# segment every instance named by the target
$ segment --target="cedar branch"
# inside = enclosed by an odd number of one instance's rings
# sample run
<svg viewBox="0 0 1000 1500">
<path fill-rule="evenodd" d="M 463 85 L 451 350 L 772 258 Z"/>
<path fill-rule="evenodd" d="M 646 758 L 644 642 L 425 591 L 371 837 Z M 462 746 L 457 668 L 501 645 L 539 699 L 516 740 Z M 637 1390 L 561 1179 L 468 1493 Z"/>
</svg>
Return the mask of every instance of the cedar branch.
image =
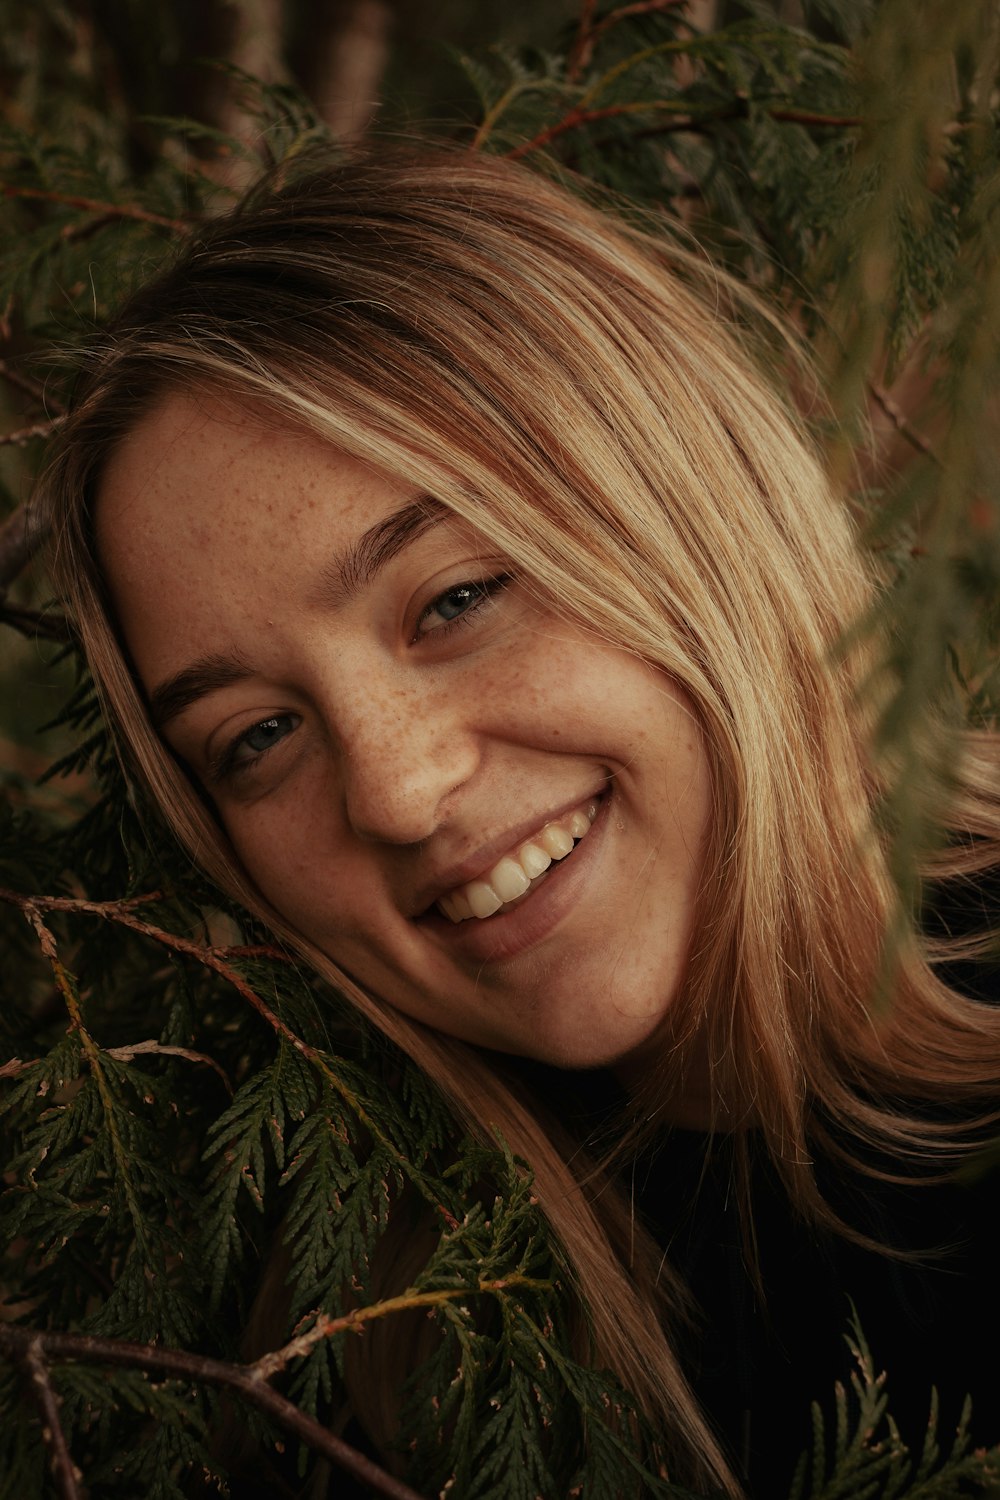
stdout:
<svg viewBox="0 0 1000 1500">
<path fill-rule="evenodd" d="M 308 1354 L 317 1343 L 347 1331 L 360 1332 L 365 1323 L 399 1312 L 420 1308 L 430 1309 L 480 1293 L 497 1294 L 512 1286 L 540 1290 L 552 1290 L 552 1282 L 514 1274 L 501 1279 L 480 1280 L 476 1286 L 444 1289 L 424 1292 L 412 1288 L 396 1296 L 348 1312 L 337 1317 L 319 1316 L 313 1326 L 280 1349 L 272 1351 L 258 1359 L 251 1367 L 261 1379 L 268 1379 L 285 1368 L 291 1360 Z"/>
<path fill-rule="evenodd" d="M 261 998 L 228 959 L 249 956 L 266 956 L 288 962 L 290 957 L 279 950 L 262 947 L 207 947 L 145 922 L 134 916 L 129 908 L 151 901 L 149 896 L 106 902 L 94 902 L 76 898 L 29 895 L 0 887 L 0 901 L 18 907 L 37 932 L 43 953 L 49 960 L 58 989 L 64 996 L 71 1015 L 86 1037 L 72 991 L 72 978 L 59 961 L 54 938 L 42 921 L 41 911 L 89 914 L 126 927 L 212 970 L 231 985 L 278 1035 L 285 1039 L 298 1053 L 317 1068 L 354 1113 L 357 1119 L 385 1148 L 435 1210 L 442 1211 L 435 1194 L 416 1167 L 371 1118 L 363 1103 L 331 1066 L 321 1051 L 305 1041 Z"/>
<path fill-rule="evenodd" d="M 276 1014 L 227 960 L 231 955 L 244 956 L 249 951 L 279 959 L 288 957 L 277 950 L 216 947 L 208 947 L 148 923 L 135 916 L 130 908 L 148 901 L 149 897 L 120 901 L 94 902 L 76 898 L 29 895 L 0 887 L 0 901 L 17 906 L 35 926 L 42 911 L 77 913 L 95 916 L 133 930 L 173 951 L 197 961 L 223 978 L 281 1035 L 309 1060 L 316 1060 L 319 1054 L 303 1040 Z"/>
<path fill-rule="evenodd" d="M 576 37 L 568 57 L 566 75 L 569 82 L 575 82 L 589 61 L 593 48 L 593 34 L 597 0 L 582 0 L 580 18 Z"/>
<path fill-rule="evenodd" d="M 313 1449 L 378 1494 L 393 1500 L 422 1500 L 419 1495 L 327 1429 L 273 1389 L 250 1367 L 156 1346 L 88 1335 L 33 1331 L 0 1324 L 0 1352 L 10 1358 L 25 1360 L 28 1348 L 37 1348 L 39 1359 L 101 1364 L 151 1371 L 167 1377 L 234 1390 Z M 78 1491 L 63 1489 L 63 1500 L 78 1500 Z"/>
<path fill-rule="evenodd" d="M 59 1417 L 59 1400 L 49 1380 L 48 1365 L 44 1357 L 42 1335 L 30 1335 L 21 1352 L 21 1361 L 28 1376 L 30 1393 L 41 1414 L 43 1440 L 50 1450 L 53 1475 L 58 1492 L 63 1500 L 79 1500 L 80 1493 L 77 1481 L 81 1476 L 73 1463 Z"/>
</svg>

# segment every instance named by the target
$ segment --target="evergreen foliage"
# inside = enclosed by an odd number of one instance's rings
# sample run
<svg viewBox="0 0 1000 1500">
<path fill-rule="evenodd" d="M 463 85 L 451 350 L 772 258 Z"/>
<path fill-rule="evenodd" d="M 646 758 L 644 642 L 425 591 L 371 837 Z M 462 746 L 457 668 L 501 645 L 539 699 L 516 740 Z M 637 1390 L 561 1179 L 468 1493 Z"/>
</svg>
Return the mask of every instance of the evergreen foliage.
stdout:
<svg viewBox="0 0 1000 1500">
<path fill-rule="evenodd" d="M 300 1469 L 335 1454 L 317 1435 L 339 1406 L 345 1347 L 375 1321 L 431 1329 L 424 1363 L 403 1399 L 402 1450 L 410 1486 L 463 1499 L 678 1495 L 663 1477 L 659 1442 L 610 1379 L 570 1358 L 564 1265 L 539 1219 L 523 1163 L 469 1142 L 423 1077 L 206 882 L 121 777 L 80 665 L 57 728 L 69 750 L 49 771 L 71 790 L 58 796 L 13 761 L 0 806 L 0 1024 L 4 1176 L 0 1332 L 0 1490 L 2 1500 L 73 1494 L 73 1465 L 95 1498 L 225 1493 L 226 1458 L 219 1438 L 237 1408 L 266 1453 L 301 1443 Z M 948 783 L 953 741 L 930 727 L 932 709 L 945 727 L 995 717 L 999 689 L 1000 507 L 996 408 L 1000 353 L 1000 187 L 997 97 L 1000 19 L 987 0 L 813 0 L 799 8 L 768 0 L 720 5 L 716 25 L 701 32 L 675 0 L 605 7 L 583 0 L 579 22 L 532 50 L 498 47 L 459 63 L 481 99 L 477 124 L 454 123 L 456 138 L 613 191 L 752 286 L 809 338 L 833 403 L 815 421 L 886 574 L 892 649 L 878 681 L 882 749 L 897 771 L 888 804 L 903 889 Z M 313 107 L 287 85 L 264 87 L 228 69 L 254 127 L 247 138 L 224 135 L 211 120 L 138 118 L 121 100 L 104 110 L 95 75 L 64 76 L 55 130 L 45 129 L 47 88 L 13 35 L 2 40 L 4 70 L 29 80 L 0 124 L 5 219 L 0 257 L 6 467 L 0 478 L 0 624 L 37 639 L 66 639 L 39 573 L 24 571 L 34 544 L 17 500 L 61 414 L 73 379 L 73 349 L 203 216 L 224 207 L 256 168 L 291 158 L 327 134 Z M 968 1453 L 963 1432 L 942 1459 L 932 1425 L 923 1455 L 908 1456 L 888 1415 L 885 1385 L 856 1329 L 857 1372 L 850 1392 L 817 1393 L 816 1454 L 799 1465 L 794 1500 L 947 1500 L 990 1482 L 995 1456 Z M 433 1230 L 403 1294 L 382 1295 L 377 1258 L 393 1248 L 389 1212 Z M 253 1360 L 259 1381 L 317 1424 L 293 1427 L 285 1405 L 255 1406 L 249 1378 L 222 1394 L 219 1362 L 244 1373 Z M 264 1277 L 269 1328 L 259 1349 L 242 1342 Z M 50 668 L 65 675 L 73 653 L 61 645 Z M 128 1345 L 153 1345 L 146 1366 Z"/>
</svg>

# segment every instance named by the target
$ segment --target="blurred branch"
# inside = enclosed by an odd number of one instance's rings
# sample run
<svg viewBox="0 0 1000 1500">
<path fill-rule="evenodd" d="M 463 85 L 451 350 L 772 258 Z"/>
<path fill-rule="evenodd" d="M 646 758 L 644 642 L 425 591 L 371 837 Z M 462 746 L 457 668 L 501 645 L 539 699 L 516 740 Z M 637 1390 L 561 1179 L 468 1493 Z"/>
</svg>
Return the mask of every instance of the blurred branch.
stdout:
<svg viewBox="0 0 1000 1500">
<path fill-rule="evenodd" d="M 186 235 L 190 232 L 190 225 L 185 221 L 162 216 L 135 204 L 120 204 L 42 189 L 26 187 L 5 183 L 0 185 L 0 192 L 5 198 L 44 201 L 99 214 L 109 219 L 129 219 L 168 229 L 176 233 Z"/>
<path fill-rule="evenodd" d="M 0 597 L 0 621 L 23 634 L 30 639 L 44 639 L 65 643 L 72 640 L 73 632 L 67 619 L 54 611 L 40 611 L 18 608 L 2 602 Z"/>
<path fill-rule="evenodd" d="M 135 931 L 184 956 L 191 958 L 212 970 L 232 985 L 273 1028 L 306 1057 L 316 1057 L 316 1051 L 294 1033 L 253 989 L 242 975 L 228 961 L 231 956 L 245 956 L 249 951 L 287 962 L 287 956 L 277 949 L 248 949 L 205 946 L 144 921 L 135 915 L 132 908 L 156 898 L 148 896 L 108 902 L 94 902 L 76 898 L 32 895 L 0 888 L 0 901 L 18 907 L 38 931 L 41 911 L 92 915 Z M 58 962 L 54 947 L 49 951 L 43 938 L 43 949 L 53 961 Z"/>
<path fill-rule="evenodd" d="M 44 422 L 34 424 L 21 428 L 9 433 L 0 433 L 0 446 L 9 445 L 20 446 L 35 438 L 46 438 L 52 436 L 62 424 L 65 418 L 61 415 Z"/>
<path fill-rule="evenodd" d="M 52 1395 L 45 1370 L 52 1361 L 89 1363 L 152 1371 L 164 1377 L 226 1388 L 238 1392 L 246 1401 L 266 1413 L 307 1445 L 379 1495 L 395 1500 L 421 1500 L 420 1496 L 268 1386 L 253 1366 L 243 1366 L 153 1345 L 87 1335 L 28 1330 L 0 1324 L 0 1354 L 24 1362 L 33 1357 L 44 1388 Z M 74 1478 L 60 1490 L 63 1500 L 79 1500 Z M 70 1476 L 74 1472 L 66 1452 Z"/>
<path fill-rule="evenodd" d="M 0 377 L 10 385 L 33 398 L 36 402 L 59 415 L 63 413 L 65 409 L 62 403 L 48 393 L 42 383 L 18 370 L 12 368 L 8 361 L 0 358 Z"/>
<path fill-rule="evenodd" d="M 559 136 L 600 120 L 632 114 L 647 114 L 660 111 L 675 116 L 645 131 L 643 135 L 703 130 L 708 125 L 746 117 L 750 108 L 747 101 L 740 101 L 737 105 L 708 111 L 701 115 L 690 111 L 690 101 L 683 99 L 635 101 L 593 109 L 576 106 L 559 120 L 546 127 L 530 140 L 519 145 L 506 154 L 512 159 L 518 159 L 543 148 Z M 776 106 L 762 109 L 762 113 L 779 122 L 833 128 L 851 128 L 860 125 L 860 118 L 853 116 L 837 116 Z"/>
<path fill-rule="evenodd" d="M 26 567 L 44 542 L 48 528 L 36 507 L 25 504 L 21 506 L 8 517 L 0 528 L 0 605 L 4 601 L 11 585 Z"/>
<path fill-rule="evenodd" d="M 903 411 L 883 388 L 874 382 L 869 382 L 869 391 L 873 400 L 888 418 L 897 432 L 917 451 L 932 459 L 936 463 L 940 463 L 940 459 L 927 439 L 911 426 Z"/>
<path fill-rule="evenodd" d="M 597 40 L 605 32 L 627 18 L 686 6 L 689 0 L 637 0 L 620 6 L 595 24 L 596 0 L 583 0 L 578 32 L 567 61 L 566 80 L 574 83 L 590 63 Z"/>
</svg>

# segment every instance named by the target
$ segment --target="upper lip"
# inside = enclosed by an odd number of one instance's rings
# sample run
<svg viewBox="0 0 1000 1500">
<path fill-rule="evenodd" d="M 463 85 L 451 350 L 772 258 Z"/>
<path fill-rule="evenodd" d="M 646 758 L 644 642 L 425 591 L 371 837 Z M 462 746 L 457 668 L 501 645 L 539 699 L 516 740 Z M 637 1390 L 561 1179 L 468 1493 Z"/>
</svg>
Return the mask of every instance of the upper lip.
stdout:
<svg viewBox="0 0 1000 1500">
<path fill-rule="evenodd" d="M 439 898 L 459 886 L 487 873 L 504 856 L 539 832 L 546 824 L 556 821 L 589 800 L 597 800 L 606 791 L 606 783 L 594 791 L 578 794 L 555 808 L 529 817 L 479 846 L 459 862 L 434 869 L 426 882 L 417 889 L 414 896 L 411 916 L 424 916 Z"/>
</svg>

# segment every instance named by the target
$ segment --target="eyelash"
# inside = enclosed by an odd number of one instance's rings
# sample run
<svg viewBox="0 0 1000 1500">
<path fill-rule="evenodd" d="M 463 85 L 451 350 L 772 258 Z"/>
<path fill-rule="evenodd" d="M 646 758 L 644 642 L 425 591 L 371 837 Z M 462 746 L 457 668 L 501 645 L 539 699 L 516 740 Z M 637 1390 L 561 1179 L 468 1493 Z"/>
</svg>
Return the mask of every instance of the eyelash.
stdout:
<svg viewBox="0 0 1000 1500">
<path fill-rule="evenodd" d="M 415 641 L 433 634 L 440 636 L 459 626 L 471 624 L 476 615 L 512 582 L 512 575 L 505 573 L 479 580 L 464 580 L 436 596 L 420 615 L 414 637 Z M 454 616 L 430 630 L 421 630 L 421 625 L 445 600 L 465 592 L 471 596 L 469 604 Z"/>
<path fill-rule="evenodd" d="M 431 635 L 444 636 L 462 625 L 470 625 L 481 610 L 487 606 L 512 582 L 511 574 L 500 574 L 483 580 L 467 580 L 453 586 L 435 597 L 420 615 L 414 637 L 415 642 Z M 226 745 L 208 769 L 212 782 L 232 781 L 258 767 L 276 746 L 268 745 L 245 761 L 236 759 L 240 750 L 254 733 L 267 724 L 288 721 L 301 722 L 299 715 L 288 713 L 271 715 L 250 726 Z M 466 591 L 471 596 L 468 605 L 450 619 L 444 619 L 442 624 L 424 631 L 419 628 L 427 617 L 440 607 L 444 601 Z M 279 745 L 286 735 L 275 743 Z"/>
<path fill-rule="evenodd" d="M 238 735 L 225 746 L 209 767 L 209 777 L 212 782 L 233 781 L 260 765 L 276 746 L 270 745 L 253 754 L 251 758 L 244 760 L 236 759 L 240 750 L 254 733 L 266 725 L 286 721 L 301 722 L 300 715 L 289 713 L 271 715 L 255 723 Z"/>
</svg>

